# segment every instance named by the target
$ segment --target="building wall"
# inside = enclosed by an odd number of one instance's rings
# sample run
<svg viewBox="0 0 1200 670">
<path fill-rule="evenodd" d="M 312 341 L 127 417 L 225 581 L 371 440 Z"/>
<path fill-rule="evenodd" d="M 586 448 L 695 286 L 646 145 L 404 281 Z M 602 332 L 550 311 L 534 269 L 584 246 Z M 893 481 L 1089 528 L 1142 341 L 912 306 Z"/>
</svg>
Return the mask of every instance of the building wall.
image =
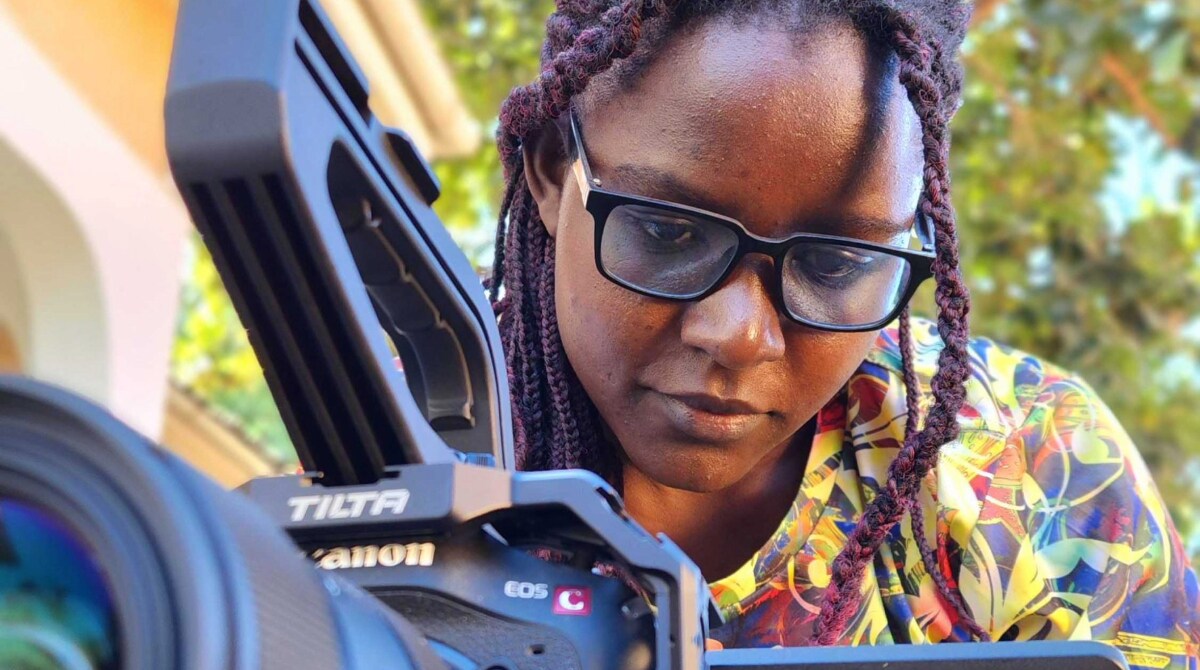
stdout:
<svg viewBox="0 0 1200 670">
<path fill-rule="evenodd" d="M 20 353 L 10 332 L 3 324 L 0 324 L 0 374 L 14 374 L 19 372 L 22 368 L 22 362 L 20 357 Z"/>
<path fill-rule="evenodd" d="M 7 236 L 0 229 L 0 374 L 19 372 L 23 367 L 21 351 L 29 349 L 27 308 L 22 278 L 17 269 L 17 260 L 15 251 Z M 18 340 L 18 334 L 22 339 Z"/>
<path fill-rule="evenodd" d="M 155 174 L 167 174 L 162 111 L 179 0 L 0 0 L 0 21 L 6 20 L 42 53 L 51 65 Z M 461 103 L 448 68 L 437 55 L 436 43 L 424 26 L 415 0 L 323 0 L 322 4 L 336 28 L 349 45 L 372 86 L 371 107 L 382 122 L 404 128 L 427 157 L 462 155 L 475 150 L 480 138 L 477 125 Z"/>
<path fill-rule="evenodd" d="M 145 164 L 152 174 L 165 174 L 167 169 L 165 153 L 162 146 L 164 133 L 162 107 L 166 86 L 178 0 L 0 0 L 0 7 L 7 11 L 9 24 L 41 53 L 48 65 L 70 84 L 75 93 Z"/>
<path fill-rule="evenodd" d="M 182 389 L 173 386 L 167 392 L 167 407 L 162 434 L 162 442 L 168 449 L 224 486 L 231 488 L 241 485 L 253 477 L 280 473 L 284 465 L 247 446 L 247 439 L 235 428 L 219 419 L 199 400 Z"/>
<path fill-rule="evenodd" d="M 12 133 L 0 139 L 0 237 L 4 239 L 5 287 L 0 290 L 4 322 L 21 352 L 22 371 L 41 379 L 71 388 L 111 407 L 110 309 L 105 305 L 100 274 L 80 221 L 68 206 L 63 189 L 69 187 L 64 180 L 57 185 L 47 179 L 43 168 L 49 152 L 36 133 Z M 144 431 L 155 427 L 156 416 L 123 415 Z M 11 118 L 17 110 L 7 105 L 0 116 Z M 11 44 L 0 37 L 0 59 Z M 23 86 L 27 101 L 37 97 L 30 87 Z M 9 83 L 0 77 L 0 91 Z"/>
</svg>

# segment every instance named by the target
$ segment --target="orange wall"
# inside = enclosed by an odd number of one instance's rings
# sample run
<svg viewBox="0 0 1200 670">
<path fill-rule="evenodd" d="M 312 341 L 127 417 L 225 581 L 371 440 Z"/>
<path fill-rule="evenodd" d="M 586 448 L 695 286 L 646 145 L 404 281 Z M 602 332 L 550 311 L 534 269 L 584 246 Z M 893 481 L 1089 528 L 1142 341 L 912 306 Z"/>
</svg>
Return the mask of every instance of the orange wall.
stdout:
<svg viewBox="0 0 1200 670">
<path fill-rule="evenodd" d="M 15 341 L 13 339 L 3 323 L 0 323 L 0 374 L 11 373 L 19 373 L 22 368 Z"/>
<path fill-rule="evenodd" d="M 177 4 L 176 0 L 0 0 L 0 21 L 6 14 L 75 89 L 148 165 L 153 173 L 166 174 L 167 166 L 163 142 L 163 104 Z"/>
</svg>

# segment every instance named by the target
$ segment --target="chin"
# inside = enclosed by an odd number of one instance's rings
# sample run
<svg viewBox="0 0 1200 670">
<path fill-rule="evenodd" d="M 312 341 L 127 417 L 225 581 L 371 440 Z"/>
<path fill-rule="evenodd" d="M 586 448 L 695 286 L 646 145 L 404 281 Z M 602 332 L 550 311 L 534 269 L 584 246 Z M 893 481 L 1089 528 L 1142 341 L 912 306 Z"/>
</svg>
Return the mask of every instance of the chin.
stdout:
<svg viewBox="0 0 1200 670">
<path fill-rule="evenodd" d="M 710 493 L 726 489 L 741 479 L 746 473 L 736 466 L 736 460 L 728 447 L 687 445 L 675 444 L 657 448 L 651 453 L 640 454 L 625 452 L 631 464 L 645 476 L 662 486 L 697 493 Z M 664 445 L 662 441 L 651 440 L 642 444 Z"/>
</svg>

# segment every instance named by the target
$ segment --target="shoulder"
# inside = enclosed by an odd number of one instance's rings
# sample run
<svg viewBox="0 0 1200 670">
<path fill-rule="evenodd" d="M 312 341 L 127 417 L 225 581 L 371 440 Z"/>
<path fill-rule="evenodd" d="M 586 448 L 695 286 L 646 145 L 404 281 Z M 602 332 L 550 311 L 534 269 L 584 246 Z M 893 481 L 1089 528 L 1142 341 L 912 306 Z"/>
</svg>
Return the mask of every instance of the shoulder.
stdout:
<svg viewBox="0 0 1200 670">
<path fill-rule="evenodd" d="M 1125 653 L 1153 659 L 1156 668 L 1196 653 L 1200 630 L 1197 602 L 1198 587 L 1166 507 L 1136 446 L 1104 402 L 1082 378 L 1040 358 L 979 336 L 969 344 L 970 373 L 959 438 L 943 447 L 927 500 L 947 537 L 954 578 L 971 612 L 988 612 L 991 632 L 1006 639 L 1085 638 L 1114 641 Z M 933 323 L 917 319 L 913 324 L 914 366 L 925 404 L 932 401 L 928 386 L 943 347 Z M 903 386 L 897 328 L 882 331 L 862 370 Z"/>
<path fill-rule="evenodd" d="M 966 383 L 966 399 L 958 419 L 963 430 L 978 430 L 1007 436 L 1056 405 L 1101 404 L 1094 391 L 1077 375 L 1027 352 L 1003 344 L 983 336 L 973 336 L 969 342 L 968 351 L 970 375 Z M 944 347 L 935 323 L 927 319 L 914 318 L 912 322 L 913 368 L 922 390 L 923 407 L 932 402 L 930 382 L 938 367 L 938 358 Z M 898 326 L 893 324 L 881 332 L 864 363 L 864 372 L 870 368 L 897 380 L 903 379 Z"/>
</svg>

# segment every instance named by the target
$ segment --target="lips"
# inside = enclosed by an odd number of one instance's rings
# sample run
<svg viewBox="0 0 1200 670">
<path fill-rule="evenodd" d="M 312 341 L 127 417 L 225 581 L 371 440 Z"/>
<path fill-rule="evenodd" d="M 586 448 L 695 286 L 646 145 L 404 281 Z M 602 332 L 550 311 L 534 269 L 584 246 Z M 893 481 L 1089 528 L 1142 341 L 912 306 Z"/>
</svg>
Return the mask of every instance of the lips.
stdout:
<svg viewBox="0 0 1200 670">
<path fill-rule="evenodd" d="M 768 419 L 768 413 L 757 408 L 750 403 L 736 399 L 727 399 L 701 394 L 676 394 L 652 391 L 654 398 L 661 407 L 669 425 L 696 442 L 724 443 L 736 441 L 746 437 Z"/>
<path fill-rule="evenodd" d="M 766 412 L 755 408 L 751 403 L 735 399 L 723 399 L 718 397 L 701 394 L 685 394 L 663 393 L 663 395 L 670 397 L 698 410 L 710 413 L 722 415 L 765 414 Z"/>
</svg>

